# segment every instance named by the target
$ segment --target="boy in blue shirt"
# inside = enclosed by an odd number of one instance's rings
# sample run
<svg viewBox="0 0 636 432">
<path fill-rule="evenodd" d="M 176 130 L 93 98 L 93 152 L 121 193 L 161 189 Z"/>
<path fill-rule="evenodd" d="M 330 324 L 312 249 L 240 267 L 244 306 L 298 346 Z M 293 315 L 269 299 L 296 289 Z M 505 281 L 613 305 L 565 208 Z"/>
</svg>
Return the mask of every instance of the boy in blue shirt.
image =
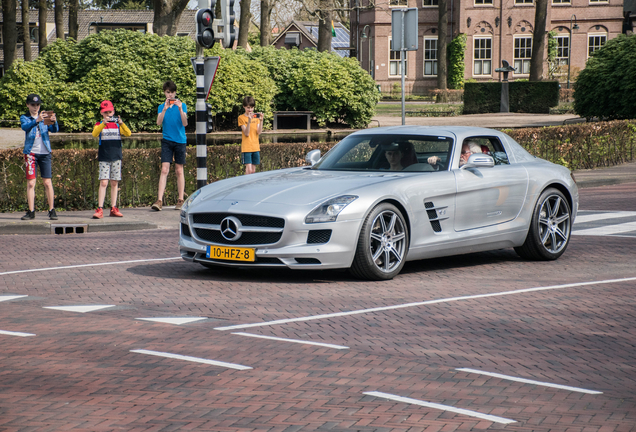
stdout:
<svg viewBox="0 0 636 432">
<path fill-rule="evenodd" d="M 163 86 L 164 94 L 166 98 L 165 102 L 158 107 L 157 125 L 162 126 L 161 159 L 162 163 L 158 189 L 158 199 L 151 207 L 152 210 L 161 211 L 162 207 L 163 197 L 170 168 L 174 158 L 175 168 L 175 173 L 177 181 L 178 200 L 175 206 L 175 210 L 180 210 L 184 201 L 184 192 L 185 186 L 184 167 L 186 160 L 186 141 L 185 128 L 188 124 L 187 119 L 187 105 L 176 98 L 177 87 L 173 81 L 166 81 Z"/>
<path fill-rule="evenodd" d="M 52 171 L 51 166 L 52 162 L 51 147 L 48 132 L 59 132 L 59 127 L 54 113 L 50 114 L 40 111 L 41 99 L 37 94 L 31 94 L 27 96 L 26 102 L 29 112 L 20 117 L 21 127 L 25 134 L 25 140 L 23 152 L 25 158 L 27 186 L 27 197 L 28 209 L 22 220 L 35 219 L 35 203 L 36 167 L 39 167 L 49 207 L 48 217 L 53 220 L 58 220 L 54 206 L 54 192 L 52 182 Z"/>
</svg>

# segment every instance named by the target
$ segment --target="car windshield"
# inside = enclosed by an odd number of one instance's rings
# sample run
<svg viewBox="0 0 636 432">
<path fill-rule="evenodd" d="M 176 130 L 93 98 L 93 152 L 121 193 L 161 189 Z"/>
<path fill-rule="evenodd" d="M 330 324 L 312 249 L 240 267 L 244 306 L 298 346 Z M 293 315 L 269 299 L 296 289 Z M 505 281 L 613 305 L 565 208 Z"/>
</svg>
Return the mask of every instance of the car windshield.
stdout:
<svg viewBox="0 0 636 432">
<path fill-rule="evenodd" d="M 372 134 L 374 135 L 351 135 L 345 138 L 323 157 L 312 169 L 325 170 L 364 171 L 403 171 L 420 172 L 448 170 L 449 163 L 453 147 L 453 139 L 449 137 L 439 136 Z"/>
</svg>

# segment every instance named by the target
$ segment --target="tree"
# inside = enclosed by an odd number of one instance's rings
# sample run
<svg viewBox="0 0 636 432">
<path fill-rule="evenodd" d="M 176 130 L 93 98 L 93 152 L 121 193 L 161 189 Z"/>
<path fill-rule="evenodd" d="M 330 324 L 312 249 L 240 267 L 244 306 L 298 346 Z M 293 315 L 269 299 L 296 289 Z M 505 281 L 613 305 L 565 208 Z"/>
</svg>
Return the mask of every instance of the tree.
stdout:
<svg viewBox="0 0 636 432">
<path fill-rule="evenodd" d="M 319 0 L 319 8 L 316 12 L 318 17 L 318 39 L 317 50 L 320 52 L 328 52 L 331 50 L 332 34 L 332 24 L 333 4 L 333 0 Z"/>
<path fill-rule="evenodd" d="M 29 0 L 22 0 L 21 9 L 22 15 L 22 19 L 23 39 L 23 57 L 25 61 L 32 61 L 31 48 L 30 25 L 29 10 Z"/>
<path fill-rule="evenodd" d="M 437 65 L 437 86 L 439 90 L 447 90 L 447 49 L 448 19 L 448 13 L 447 0 L 438 0 L 438 20 Z M 446 92 L 441 92 L 439 96 L 441 96 L 439 102 L 446 102 Z"/>
<path fill-rule="evenodd" d="M 251 20 L 251 13 L 250 9 L 251 5 L 251 0 L 241 0 L 240 5 L 241 5 L 240 9 L 239 28 L 238 41 L 237 45 L 246 49 L 248 45 L 248 40 L 250 24 Z"/>
<path fill-rule="evenodd" d="M 64 39 L 64 27 L 63 18 L 64 0 L 54 0 L 54 17 L 56 29 L 56 35 L 57 39 Z"/>
<path fill-rule="evenodd" d="M 621 35 L 610 40 L 599 50 L 594 52 L 588 60 L 585 68 L 580 72 L 574 85 L 574 108 L 576 113 L 583 117 L 590 118 L 596 117 L 603 120 L 618 119 L 636 119 L 636 105 L 634 101 L 636 97 L 636 55 L 636 35 Z"/>
<path fill-rule="evenodd" d="M 16 9 L 17 7 L 16 0 L 2 0 L 3 20 L 2 32 L 4 61 L 4 70 L 7 71 L 11 68 L 16 56 L 17 38 L 17 24 Z"/>
<path fill-rule="evenodd" d="M 273 0 L 261 0 L 260 25 L 260 45 L 264 47 L 270 45 L 271 41 L 271 17 L 273 9 Z"/>
<path fill-rule="evenodd" d="M 69 34 L 69 38 L 73 39 L 77 41 L 78 35 L 78 18 L 79 0 L 69 0 L 68 13 L 68 18 L 69 22 L 68 24 Z"/>
<path fill-rule="evenodd" d="M 40 0 L 38 5 L 39 9 L 39 37 L 38 46 L 39 52 L 42 52 L 47 45 L 47 35 L 46 28 L 47 16 L 47 12 L 48 8 L 46 0 Z"/>
<path fill-rule="evenodd" d="M 529 81 L 539 81 L 543 79 L 543 74 L 545 54 L 546 25 L 547 17 L 548 0 L 536 0 L 535 3 L 536 4 L 534 30 L 532 44 L 532 52 L 530 66 L 530 72 Z"/>
<path fill-rule="evenodd" d="M 153 0 L 154 15 L 153 26 L 153 32 L 160 36 L 170 35 L 171 36 L 175 36 L 177 32 L 177 24 L 179 21 L 181 15 L 188 4 L 189 0 Z"/>
</svg>

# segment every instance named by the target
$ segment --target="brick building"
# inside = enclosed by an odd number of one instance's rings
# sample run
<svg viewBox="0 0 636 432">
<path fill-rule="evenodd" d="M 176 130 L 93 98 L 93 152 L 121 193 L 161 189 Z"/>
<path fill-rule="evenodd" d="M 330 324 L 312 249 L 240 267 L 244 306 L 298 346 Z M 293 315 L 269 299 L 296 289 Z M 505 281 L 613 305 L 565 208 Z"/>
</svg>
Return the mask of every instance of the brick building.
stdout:
<svg viewBox="0 0 636 432">
<path fill-rule="evenodd" d="M 461 33 L 467 34 L 467 47 L 465 55 L 465 78 L 481 81 L 501 80 L 501 74 L 494 71 L 504 59 L 517 68 L 509 79 L 528 79 L 531 53 L 535 9 L 533 0 L 448 0 L 449 14 L 449 40 Z M 364 9 L 369 4 L 369 0 L 351 0 L 364 8 L 351 14 L 351 43 L 356 50 L 362 67 L 370 72 L 384 92 L 389 92 L 394 83 L 401 83 L 400 51 L 391 51 L 391 10 L 395 8 L 418 7 L 418 51 L 406 52 L 406 93 L 423 94 L 429 89 L 436 87 L 437 71 L 437 23 L 438 19 L 437 0 L 377 0 L 374 8 Z M 606 41 L 615 37 L 624 31 L 623 0 L 551 0 L 548 9 L 546 31 L 554 30 L 557 34 L 559 68 L 555 74 L 562 82 L 566 82 L 569 60 L 572 78 L 584 67 L 590 53 L 600 48 Z M 548 75 L 547 60 L 544 65 L 544 76 Z"/>
</svg>

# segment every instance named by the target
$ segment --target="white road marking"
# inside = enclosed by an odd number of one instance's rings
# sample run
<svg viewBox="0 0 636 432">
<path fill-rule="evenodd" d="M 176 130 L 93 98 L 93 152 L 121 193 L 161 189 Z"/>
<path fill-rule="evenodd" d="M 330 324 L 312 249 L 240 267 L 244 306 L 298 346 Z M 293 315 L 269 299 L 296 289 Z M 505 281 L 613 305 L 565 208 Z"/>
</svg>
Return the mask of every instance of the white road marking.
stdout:
<svg viewBox="0 0 636 432">
<path fill-rule="evenodd" d="M 636 231 L 636 222 L 628 222 L 628 223 L 609 225 L 593 228 L 577 230 L 572 230 L 572 235 L 602 236 L 606 236 L 610 235 Z"/>
<path fill-rule="evenodd" d="M 0 334 L 4 335 L 15 336 L 23 337 L 36 336 L 35 334 L 26 333 L 0 330 Z"/>
<path fill-rule="evenodd" d="M 217 361 L 213 360 L 182 355 L 148 350 L 141 349 L 139 350 L 130 350 L 130 352 L 150 355 L 169 358 L 188 361 L 206 364 L 228 368 L 239 370 L 247 370 L 252 369 L 252 367 L 236 364 Z"/>
<path fill-rule="evenodd" d="M 162 318 L 135 318 L 138 320 L 157 322 L 171 324 L 179 325 L 207 319 L 206 317 L 166 317 Z"/>
<path fill-rule="evenodd" d="M 133 260 L 112 262 L 100 263 L 77 265 L 44 268 L 12 271 L 0 273 L 0 276 L 14 274 L 33 272 L 47 271 L 54 270 L 60 270 L 76 268 L 99 266 L 112 265 L 122 264 L 139 263 L 147 262 L 162 261 L 182 259 L 181 257 L 172 257 L 170 258 L 149 259 L 139 260 Z"/>
<path fill-rule="evenodd" d="M 424 401 L 381 392 L 373 391 L 371 392 L 364 392 L 363 394 L 380 398 L 382 398 L 405 403 L 452 412 L 482 419 L 497 423 L 508 424 L 517 422 L 514 420 L 469 410 L 441 404 Z"/>
<path fill-rule="evenodd" d="M 115 307 L 115 305 L 81 305 L 77 306 L 56 306 L 42 307 L 48 309 L 73 312 L 82 313 L 92 312 L 103 309 Z"/>
<path fill-rule="evenodd" d="M 0 296 L 0 302 L 13 300 L 16 299 L 24 297 L 27 297 L 27 295 L 4 295 Z"/>
<path fill-rule="evenodd" d="M 636 212 L 624 211 L 619 211 L 615 212 L 599 213 L 587 215 L 577 215 L 574 225 L 601 220 L 605 220 L 609 219 L 629 217 L 636 216 Z"/>
<path fill-rule="evenodd" d="M 329 348 L 340 349 L 349 349 L 349 347 L 339 345 L 324 343 L 302 340 L 293 339 L 268 336 L 247 333 L 241 332 L 232 333 L 232 334 L 265 339 L 280 341 L 284 342 L 288 342 L 312 345 L 320 346 Z"/>
<path fill-rule="evenodd" d="M 489 376 L 512 381 L 554 388 L 566 390 L 574 392 L 579 392 L 589 394 L 603 394 L 603 392 L 568 386 L 538 381 L 495 373 L 487 372 L 480 370 L 473 369 L 467 368 L 456 368 L 456 370 L 461 371 Z"/>
<path fill-rule="evenodd" d="M 258 323 L 242 324 L 215 328 L 215 330 L 226 331 L 253 327 L 266 326 L 332 318 L 369 313 L 413 307 L 434 304 L 501 296 L 512 295 L 534 292 L 585 286 L 636 281 L 636 276 L 630 278 L 614 279 L 588 282 L 584 282 L 550 286 L 530 288 L 517 290 L 474 295 L 463 296 L 439 299 L 373 308 L 343 312 L 332 313 L 262 322 Z"/>
</svg>

